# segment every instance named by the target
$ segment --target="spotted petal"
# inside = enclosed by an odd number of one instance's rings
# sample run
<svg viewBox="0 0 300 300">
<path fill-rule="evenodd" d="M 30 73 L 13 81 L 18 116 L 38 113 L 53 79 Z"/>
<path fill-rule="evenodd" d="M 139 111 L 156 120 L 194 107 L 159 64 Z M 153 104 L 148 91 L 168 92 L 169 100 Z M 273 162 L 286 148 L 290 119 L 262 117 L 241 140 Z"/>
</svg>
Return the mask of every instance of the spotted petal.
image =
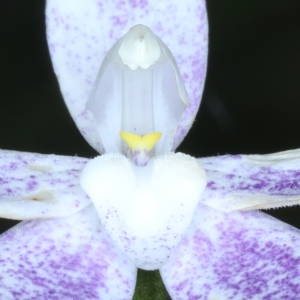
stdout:
<svg viewBox="0 0 300 300">
<path fill-rule="evenodd" d="M 200 299 L 298 299 L 300 292 L 300 231 L 273 218 L 263 213 L 255 211 L 251 212 L 238 212 L 224 213 L 200 204 L 191 225 L 186 234 L 161 271 L 162 278 L 172 298 L 177 300 Z"/>
<path fill-rule="evenodd" d="M 90 206 L 71 217 L 37 221 L 25 221 L 3 234 L 0 239 L 0 261 L 1 265 L 0 282 L 0 299 L 20 299 L 24 300 L 39 299 L 62 299 L 66 300 L 77 299 L 132 299 L 136 277 L 136 268 L 116 247 L 100 223 L 96 211 Z"/>
<path fill-rule="evenodd" d="M 88 159 L 77 157 L 70 157 L 54 155 L 45 155 L 39 154 L 0 150 L 0 217 L 19 220 L 38 219 L 69 216 L 84 208 L 91 203 L 89 199 L 79 184 L 79 176 Z"/>
<path fill-rule="evenodd" d="M 207 54 L 207 22 L 205 0 L 183 1 L 173 1 L 169 0 L 157 1 L 107 1 L 79 0 L 71 4 L 65 1 L 55 0 L 48 0 L 46 9 L 48 42 L 53 63 L 60 85 L 62 93 L 69 110 L 81 133 L 94 148 L 103 153 L 103 148 L 94 119 L 90 113 L 84 109 L 104 57 L 113 44 L 120 38 L 132 27 L 137 24 L 143 24 L 149 27 L 171 49 L 185 83 L 191 105 L 185 110 L 175 136 L 174 149 L 180 143 L 191 126 L 199 106 L 205 78 Z"/>
<path fill-rule="evenodd" d="M 238 210 L 261 209 L 265 209 L 300 204 L 300 150 L 296 149 L 267 155 L 228 155 L 215 157 L 201 158 L 199 161 L 207 171 L 208 183 L 205 191 L 202 197 L 201 202 L 213 208 L 227 212 Z"/>
</svg>

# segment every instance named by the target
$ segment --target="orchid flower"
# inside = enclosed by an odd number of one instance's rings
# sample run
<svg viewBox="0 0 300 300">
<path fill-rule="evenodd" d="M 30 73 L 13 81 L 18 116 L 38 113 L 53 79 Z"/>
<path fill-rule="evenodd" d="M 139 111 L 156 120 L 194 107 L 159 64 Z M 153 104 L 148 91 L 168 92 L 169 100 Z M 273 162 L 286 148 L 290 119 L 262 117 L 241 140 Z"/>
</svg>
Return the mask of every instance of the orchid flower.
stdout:
<svg viewBox="0 0 300 300">
<path fill-rule="evenodd" d="M 172 299 L 297 299 L 300 293 L 300 231 L 257 210 L 263 208 L 271 208 L 297 204 L 300 200 L 300 149 L 267 155 L 229 155 L 196 159 L 184 154 L 174 152 L 192 125 L 199 106 L 205 78 L 207 54 L 207 20 L 204 0 L 174 3 L 168 0 L 157 1 L 99 2 L 88 0 L 72 3 L 56 0 L 48 0 L 46 11 L 48 42 L 53 63 L 66 104 L 82 135 L 102 155 L 93 159 L 8 151 L 0 151 L 0 217 L 24 221 L 0 236 L 0 299 L 131 299 L 135 288 L 137 269 L 158 270 Z"/>
</svg>

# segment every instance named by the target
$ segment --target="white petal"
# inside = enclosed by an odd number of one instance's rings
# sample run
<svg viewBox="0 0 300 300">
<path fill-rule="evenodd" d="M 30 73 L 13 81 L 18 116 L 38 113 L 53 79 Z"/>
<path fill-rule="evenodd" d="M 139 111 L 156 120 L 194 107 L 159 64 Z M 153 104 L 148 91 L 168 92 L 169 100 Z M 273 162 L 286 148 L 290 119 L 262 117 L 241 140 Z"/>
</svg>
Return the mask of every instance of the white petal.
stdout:
<svg viewBox="0 0 300 300">
<path fill-rule="evenodd" d="M 52 218 L 68 216 L 82 209 L 91 203 L 86 194 L 79 185 L 79 176 L 83 168 L 88 161 L 86 158 L 39 154 L 0 150 L 0 217 L 19 220 Z"/>
<path fill-rule="evenodd" d="M 300 231 L 265 214 L 257 211 L 249 212 L 238 212 L 224 213 L 210 208 L 204 205 L 198 205 L 193 221 L 186 234 L 172 254 L 169 260 L 161 269 L 162 278 L 172 299 L 253 299 L 257 300 L 264 299 L 298 299 L 300 294 Z"/>
<path fill-rule="evenodd" d="M 131 299 L 134 291 L 136 276 L 136 268 L 119 250 L 100 224 L 97 214 L 93 207 L 90 206 L 71 217 L 36 221 L 24 221 L 0 236 L 0 260 L 1 264 L 0 275 L 0 299 L 20 299 L 24 300 L 39 299 L 47 299 L 51 300 L 60 299 L 66 300 L 77 299 L 97 299 Z"/>
<path fill-rule="evenodd" d="M 300 149 L 265 155 L 229 155 L 216 157 L 202 158 L 199 161 L 207 171 L 208 183 L 205 191 L 202 196 L 201 202 L 213 208 L 227 212 L 238 210 L 265 209 L 300 204 Z"/>
<path fill-rule="evenodd" d="M 47 25 L 47 33 L 50 52 L 56 74 L 57 74 L 63 96 L 72 116 L 81 132 L 91 145 L 100 152 L 104 151 L 94 122 L 91 116 L 84 108 L 104 57 L 115 42 L 121 37 L 132 27 L 137 24 L 144 24 L 153 30 L 156 35 L 160 37 L 171 50 L 177 62 L 187 90 L 191 105 L 185 112 L 175 135 L 174 149 L 180 143 L 192 124 L 199 105 L 204 84 L 206 70 L 207 50 L 207 22 L 205 0 L 183 1 L 173 1 L 169 0 L 141 2 L 131 1 L 107 1 L 103 4 L 93 0 L 78 0 L 70 5 L 69 1 L 53 0 L 48 0 L 46 9 Z"/>
<path fill-rule="evenodd" d="M 135 167 L 128 159 L 121 155 L 108 154 L 92 160 L 85 168 L 80 179 L 83 188 L 91 198 L 99 214 L 100 220 L 116 243 L 136 264 L 139 268 L 148 269 L 156 269 L 163 265 L 170 254 L 183 235 L 191 220 L 198 201 L 206 183 L 206 177 L 205 172 L 195 158 L 179 153 L 170 153 L 151 160 L 145 167 Z"/>
</svg>

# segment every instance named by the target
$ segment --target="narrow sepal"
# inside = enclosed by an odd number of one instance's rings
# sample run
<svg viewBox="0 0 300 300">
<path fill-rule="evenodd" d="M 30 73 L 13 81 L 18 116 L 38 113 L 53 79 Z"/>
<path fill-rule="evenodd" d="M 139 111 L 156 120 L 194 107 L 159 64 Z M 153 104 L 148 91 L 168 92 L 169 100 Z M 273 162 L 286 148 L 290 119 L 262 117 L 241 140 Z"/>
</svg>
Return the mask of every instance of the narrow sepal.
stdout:
<svg viewBox="0 0 300 300">
<path fill-rule="evenodd" d="M 239 210 L 265 209 L 300 204 L 300 150 L 296 149 L 267 155 L 230 155 L 202 158 L 199 161 L 207 171 L 208 183 L 205 191 L 202 196 L 201 202 L 213 208 L 227 212 Z"/>
</svg>

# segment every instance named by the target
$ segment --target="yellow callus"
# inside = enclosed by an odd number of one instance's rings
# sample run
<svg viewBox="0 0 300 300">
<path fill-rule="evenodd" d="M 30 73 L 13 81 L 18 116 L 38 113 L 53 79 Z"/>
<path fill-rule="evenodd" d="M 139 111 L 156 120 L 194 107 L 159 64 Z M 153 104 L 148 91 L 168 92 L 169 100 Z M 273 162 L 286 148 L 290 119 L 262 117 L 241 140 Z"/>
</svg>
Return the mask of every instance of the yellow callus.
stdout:
<svg viewBox="0 0 300 300">
<path fill-rule="evenodd" d="M 126 143 L 131 150 L 142 150 L 151 151 L 157 142 L 160 138 L 162 134 L 161 132 L 156 132 L 148 134 L 142 136 L 126 132 L 120 132 L 121 137 Z"/>
</svg>

